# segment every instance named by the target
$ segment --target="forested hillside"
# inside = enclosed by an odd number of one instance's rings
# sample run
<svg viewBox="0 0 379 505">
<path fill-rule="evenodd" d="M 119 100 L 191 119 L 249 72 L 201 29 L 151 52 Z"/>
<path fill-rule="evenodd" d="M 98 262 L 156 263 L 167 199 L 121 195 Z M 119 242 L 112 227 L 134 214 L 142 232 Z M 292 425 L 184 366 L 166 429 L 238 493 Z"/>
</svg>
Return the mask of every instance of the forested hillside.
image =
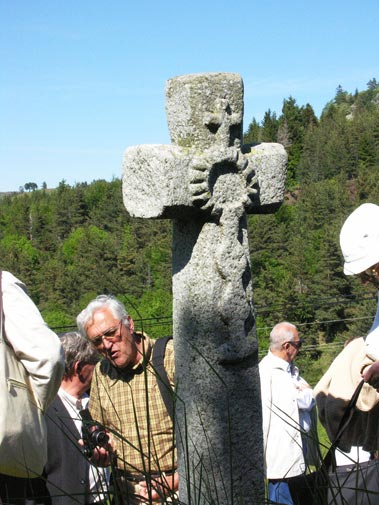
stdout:
<svg viewBox="0 0 379 505">
<path fill-rule="evenodd" d="M 262 352 L 266 350 L 270 328 L 278 321 L 285 319 L 297 324 L 306 341 L 303 364 L 309 366 L 315 379 L 348 338 L 364 334 L 371 326 L 376 304 L 376 292 L 361 286 L 358 279 L 344 276 L 338 238 L 341 225 L 349 213 L 361 203 L 368 201 L 379 204 L 379 86 L 373 78 L 365 91 L 350 94 L 339 87 L 334 98 L 326 105 L 320 118 L 316 117 L 311 105 L 298 106 L 292 96 L 284 100 L 281 116 L 268 111 L 260 124 L 253 118 L 245 134 L 245 143 L 269 141 L 280 142 L 286 147 L 289 157 L 286 201 L 276 214 L 251 216 L 249 220 L 249 232 L 258 338 Z M 123 207 L 120 179 L 111 182 L 97 181 L 70 186 L 63 181 L 55 190 L 37 189 L 33 183 L 26 183 L 24 192 L 4 196 L 0 201 L 0 251 L 3 269 L 8 269 L 25 281 L 34 299 L 50 326 L 60 328 L 74 324 L 76 315 L 91 298 L 103 292 L 112 293 L 122 298 L 136 319 L 143 318 L 146 330 L 154 336 L 171 333 L 171 222 L 131 219 Z"/>
<path fill-rule="evenodd" d="M 101 293 L 111 293 L 123 298 L 135 318 L 165 316 L 171 322 L 171 293 L 170 222 L 131 219 L 124 208 L 121 193 L 121 181 L 117 179 L 110 182 L 100 180 L 89 184 L 84 183 L 71 187 L 62 181 L 57 189 L 50 191 L 45 189 L 5 196 L 0 202 L 0 252 L 3 268 L 11 271 L 26 283 L 34 300 L 39 307 L 51 327 L 73 325 L 77 314 L 89 300 Z"/>
</svg>

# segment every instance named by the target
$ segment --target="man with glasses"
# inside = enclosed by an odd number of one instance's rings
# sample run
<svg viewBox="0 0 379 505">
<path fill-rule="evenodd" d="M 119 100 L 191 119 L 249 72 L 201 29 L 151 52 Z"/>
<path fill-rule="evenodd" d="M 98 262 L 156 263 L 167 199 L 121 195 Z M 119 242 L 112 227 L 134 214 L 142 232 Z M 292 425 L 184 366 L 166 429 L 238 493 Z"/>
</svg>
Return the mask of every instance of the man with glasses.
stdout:
<svg viewBox="0 0 379 505">
<path fill-rule="evenodd" d="M 270 334 L 270 348 L 267 355 L 261 360 L 259 367 L 261 387 L 265 464 L 268 483 L 268 497 L 271 502 L 292 505 L 294 502 L 290 492 L 291 478 L 304 474 L 306 468 L 305 459 L 305 445 L 306 433 L 310 428 L 310 412 L 314 406 L 313 392 L 310 386 L 299 374 L 299 369 L 294 365 L 294 360 L 298 354 L 302 344 L 296 326 L 288 322 L 282 322 L 275 325 Z"/>
<path fill-rule="evenodd" d="M 92 381 L 89 409 L 94 420 L 98 421 L 104 425 L 111 435 L 110 449 L 98 447 L 91 460 L 99 465 L 112 465 L 112 476 L 116 486 L 117 504 L 161 503 L 169 500 L 173 497 L 178 486 L 178 476 L 176 470 L 176 453 L 172 420 L 167 411 L 157 383 L 157 377 L 151 362 L 154 344 L 147 336 L 135 330 L 133 319 L 127 314 L 123 304 L 111 296 L 101 295 L 94 300 L 78 315 L 77 322 L 80 332 L 93 344 L 104 359 L 96 366 Z M 172 341 L 167 344 L 164 365 L 172 387 L 174 376 L 174 361 Z"/>
</svg>

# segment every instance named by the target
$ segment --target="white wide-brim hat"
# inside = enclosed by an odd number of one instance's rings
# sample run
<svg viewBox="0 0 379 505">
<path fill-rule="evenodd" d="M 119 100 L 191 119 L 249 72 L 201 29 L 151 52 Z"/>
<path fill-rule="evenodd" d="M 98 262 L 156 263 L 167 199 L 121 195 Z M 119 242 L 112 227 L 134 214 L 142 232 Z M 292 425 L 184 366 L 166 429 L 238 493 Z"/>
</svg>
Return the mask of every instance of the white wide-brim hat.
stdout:
<svg viewBox="0 0 379 505">
<path fill-rule="evenodd" d="M 379 206 L 371 203 L 365 203 L 360 206 L 350 214 L 341 228 L 340 237 L 340 246 L 345 260 L 344 267 L 344 273 L 348 275 L 358 274 L 379 262 Z"/>
</svg>

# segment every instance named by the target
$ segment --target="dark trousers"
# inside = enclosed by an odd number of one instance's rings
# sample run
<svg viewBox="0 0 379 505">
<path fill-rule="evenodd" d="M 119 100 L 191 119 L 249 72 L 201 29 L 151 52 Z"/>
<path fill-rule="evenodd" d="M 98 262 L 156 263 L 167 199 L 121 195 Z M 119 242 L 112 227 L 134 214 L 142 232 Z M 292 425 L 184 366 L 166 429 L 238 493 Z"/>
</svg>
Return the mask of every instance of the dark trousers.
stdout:
<svg viewBox="0 0 379 505">
<path fill-rule="evenodd" d="M 27 505 L 28 501 L 27 501 L 31 494 L 30 480 L 25 478 L 21 478 L 0 474 L 0 497 L 3 505 Z"/>
</svg>

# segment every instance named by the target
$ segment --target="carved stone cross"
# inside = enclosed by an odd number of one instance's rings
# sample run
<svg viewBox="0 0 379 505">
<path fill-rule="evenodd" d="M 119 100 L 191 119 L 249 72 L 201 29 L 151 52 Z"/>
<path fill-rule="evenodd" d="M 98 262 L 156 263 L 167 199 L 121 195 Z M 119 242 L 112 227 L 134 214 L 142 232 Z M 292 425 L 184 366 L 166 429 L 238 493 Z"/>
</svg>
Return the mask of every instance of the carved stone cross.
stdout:
<svg viewBox="0 0 379 505">
<path fill-rule="evenodd" d="M 180 499 L 185 503 L 254 504 L 264 502 L 264 478 L 260 395 L 252 295 L 252 289 L 246 213 L 272 212 L 282 202 L 285 186 L 285 170 L 287 158 L 284 148 L 278 144 L 242 145 L 243 84 L 239 74 L 221 73 L 183 75 L 168 81 L 166 87 L 166 109 L 172 145 L 141 145 L 128 148 L 124 154 L 123 195 L 126 208 L 131 215 L 136 217 L 173 219 L 173 313 L 177 398 L 177 439 L 180 481 Z"/>
</svg>

